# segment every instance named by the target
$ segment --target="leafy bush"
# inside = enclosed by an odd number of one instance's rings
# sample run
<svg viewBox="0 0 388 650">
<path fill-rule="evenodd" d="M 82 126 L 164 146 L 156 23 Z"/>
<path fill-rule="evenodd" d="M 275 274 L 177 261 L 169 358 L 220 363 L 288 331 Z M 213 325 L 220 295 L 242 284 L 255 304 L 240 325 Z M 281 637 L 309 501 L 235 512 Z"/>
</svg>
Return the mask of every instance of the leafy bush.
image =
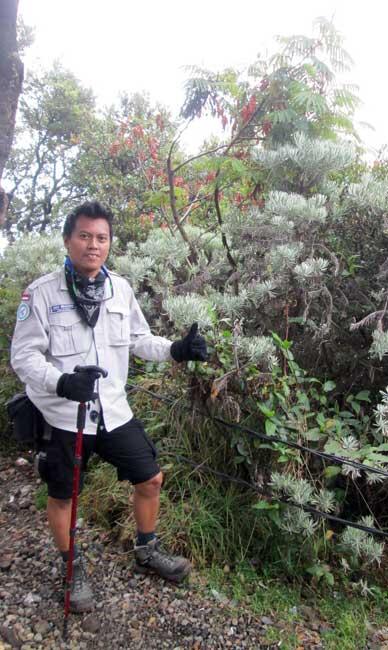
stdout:
<svg viewBox="0 0 388 650">
<path fill-rule="evenodd" d="M 183 375 L 174 371 L 151 369 L 143 377 L 139 363 L 134 370 L 139 391 L 131 393 L 132 406 L 156 442 L 165 478 L 158 529 L 163 539 L 176 551 L 188 554 L 200 565 L 214 561 L 235 564 L 246 558 L 266 570 L 281 574 L 304 575 L 330 583 L 345 560 L 350 572 L 363 571 L 369 574 L 381 564 L 384 546 L 365 532 L 344 528 L 280 501 L 290 499 L 296 504 L 311 506 L 327 513 L 375 525 L 354 502 L 359 490 L 364 490 L 364 480 L 348 472 L 345 464 L 332 464 L 286 446 L 287 441 L 299 442 L 317 450 L 328 450 L 333 442 L 338 441 L 337 455 L 345 460 L 349 458 L 372 464 L 377 463 L 371 445 L 367 443 L 367 428 L 373 428 L 373 420 L 366 410 L 369 397 L 365 393 L 350 397 L 347 411 L 338 404 L 333 382 L 309 378 L 294 361 L 288 344 L 274 337 L 287 362 L 287 374 L 281 373 L 282 357 L 270 373 L 258 373 L 256 365 L 247 365 L 226 384 L 213 379 L 211 394 L 204 365 L 190 366 L 188 385 Z M 99 464 L 92 472 L 83 511 L 96 522 L 112 527 L 127 548 L 131 546 L 135 531 L 135 522 L 127 504 L 128 489 L 116 484 L 114 470 Z M 235 419 L 270 436 L 267 441 L 251 438 L 239 430 L 234 431 L 211 418 L 220 414 L 229 421 Z M 148 390 L 170 397 L 171 404 L 154 399 Z M 232 481 L 208 473 L 204 465 L 231 477 Z M 379 461 L 381 467 L 387 466 L 388 458 L 382 456 Z M 258 495 L 257 491 L 273 494 L 273 499 Z M 271 442 L 272 435 L 285 442 Z M 222 357 L 222 348 L 218 343 L 217 354 Z M 370 497 L 370 508 L 376 505 Z"/>
<path fill-rule="evenodd" d="M 22 386 L 10 366 L 9 361 L 10 348 L 15 322 L 17 309 L 23 289 L 35 279 L 41 275 L 52 271 L 62 264 L 64 254 L 62 240 L 59 235 L 49 236 L 28 235 L 19 239 L 14 243 L 6 248 L 0 260 L 0 279 L 2 286 L 0 290 L 0 320 L 1 324 L 0 339 L 0 371 L 2 379 L 0 389 L 0 431 L 5 441 L 9 440 L 8 435 L 10 424 L 7 417 L 5 405 L 12 395 L 21 390 Z"/>
</svg>

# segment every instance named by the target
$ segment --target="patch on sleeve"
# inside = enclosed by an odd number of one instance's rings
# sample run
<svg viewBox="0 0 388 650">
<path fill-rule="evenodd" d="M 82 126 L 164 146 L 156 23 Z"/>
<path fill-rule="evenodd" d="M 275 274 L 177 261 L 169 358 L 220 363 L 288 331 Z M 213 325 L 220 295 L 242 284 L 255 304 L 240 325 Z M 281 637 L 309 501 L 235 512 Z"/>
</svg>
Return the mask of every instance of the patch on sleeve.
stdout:
<svg viewBox="0 0 388 650">
<path fill-rule="evenodd" d="M 25 321 L 29 316 L 31 312 L 30 306 L 25 302 L 21 302 L 19 306 L 17 312 L 17 320 L 20 321 Z"/>
<path fill-rule="evenodd" d="M 24 301 L 29 301 L 31 299 L 31 295 L 28 291 L 24 290 L 21 296 L 21 300 Z"/>
</svg>

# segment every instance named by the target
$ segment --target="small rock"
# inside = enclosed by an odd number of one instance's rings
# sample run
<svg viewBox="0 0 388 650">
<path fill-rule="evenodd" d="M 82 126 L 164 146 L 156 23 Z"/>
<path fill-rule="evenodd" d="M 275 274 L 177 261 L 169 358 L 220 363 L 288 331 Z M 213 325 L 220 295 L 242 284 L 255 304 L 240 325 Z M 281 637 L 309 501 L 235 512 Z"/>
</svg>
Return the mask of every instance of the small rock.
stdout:
<svg viewBox="0 0 388 650">
<path fill-rule="evenodd" d="M 228 598 L 223 594 L 214 589 L 211 589 L 211 593 L 214 599 L 221 603 L 224 603 L 228 602 Z"/>
<path fill-rule="evenodd" d="M 28 606 L 29 605 L 35 604 L 41 602 L 41 597 L 37 594 L 35 594 L 31 592 L 29 592 L 23 601 L 23 604 Z"/>
<path fill-rule="evenodd" d="M 37 622 L 34 626 L 35 633 L 44 636 L 48 632 L 50 628 L 50 624 L 46 621 L 42 620 Z"/>
<path fill-rule="evenodd" d="M 9 553 L 4 553 L 0 558 L 0 569 L 4 570 L 8 569 L 11 565 L 13 561 L 13 554 Z"/>
<path fill-rule="evenodd" d="M 300 611 L 303 616 L 307 619 L 310 620 L 315 620 L 317 617 L 316 613 L 313 608 L 310 607 L 305 605 L 301 605 L 300 607 Z"/>
<path fill-rule="evenodd" d="M 83 620 L 82 627 L 85 632 L 88 632 L 94 634 L 100 629 L 100 622 L 96 617 L 95 615 L 91 614 L 90 614 Z"/>
<path fill-rule="evenodd" d="M 261 619 L 261 623 L 264 625 L 272 626 L 274 624 L 273 620 L 269 617 L 265 616 L 262 616 Z"/>
<path fill-rule="evenodd" d="M 15 461 L 15 465 L 18 467 L 24 467 L 29 464 L 27 460 L 25 458 L 21 457 L 20 457 Z"/>
</svg>

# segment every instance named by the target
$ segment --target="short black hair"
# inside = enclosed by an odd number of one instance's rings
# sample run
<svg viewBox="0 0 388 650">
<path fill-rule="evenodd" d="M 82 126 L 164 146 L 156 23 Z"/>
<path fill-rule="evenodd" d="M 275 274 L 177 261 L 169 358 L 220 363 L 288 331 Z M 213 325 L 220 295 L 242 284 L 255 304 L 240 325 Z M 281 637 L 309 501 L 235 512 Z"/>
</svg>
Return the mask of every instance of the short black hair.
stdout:
<svg viewBox="0 0 388 650">
<path fill-rule="evenodd" d="M 108 222 L 110 234 L 110 238 L 112 241 L 113 231 L 112 225 L 113 219 L 113 214 L 109 209 L 97 201 L 86 201 L 75 209 L 69 214 L 67 216 L 65 220 L 62 233 L 64 237 L 70 237 L 75 228 L 76 223 L 79 217 L 83 216 L 94 219 L 101 218 L 105 219 Z"/>
</svg>

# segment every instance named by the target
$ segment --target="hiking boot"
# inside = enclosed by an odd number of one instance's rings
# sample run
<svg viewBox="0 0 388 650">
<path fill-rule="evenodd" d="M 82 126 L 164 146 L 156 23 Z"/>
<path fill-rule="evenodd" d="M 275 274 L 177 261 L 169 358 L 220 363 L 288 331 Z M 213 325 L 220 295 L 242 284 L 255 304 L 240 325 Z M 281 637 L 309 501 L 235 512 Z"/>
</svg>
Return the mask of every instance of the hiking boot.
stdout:
<svg viewBox="0 0 388 650">
<path fill-rule="evenodd" d="M 169 555 L 161 546 L 159 540 L 155 538 L 143 546 L 135 546 L 135 563 L 134 570 L 139 573 L 155 573 L 164 578 L 170 581 L 177 583 L 181 582 L 191 571 L 191 565 L 188 560 L 180 556 Z"/>
<path fill-rule="evenodd" d="M 94 610 L 94 598 L 93 593 L 87 579 L 85 562 L 82 556 L 78 556 L 73 562 L 73 573 L 70 597 L 70 611 L 74 613 L 78 613 L 90 611 Z M 65 561 L 62 568 L 63 572 L 65 589 L 66 589 L 66 580 L 67 564 Z"/>
</svg>

